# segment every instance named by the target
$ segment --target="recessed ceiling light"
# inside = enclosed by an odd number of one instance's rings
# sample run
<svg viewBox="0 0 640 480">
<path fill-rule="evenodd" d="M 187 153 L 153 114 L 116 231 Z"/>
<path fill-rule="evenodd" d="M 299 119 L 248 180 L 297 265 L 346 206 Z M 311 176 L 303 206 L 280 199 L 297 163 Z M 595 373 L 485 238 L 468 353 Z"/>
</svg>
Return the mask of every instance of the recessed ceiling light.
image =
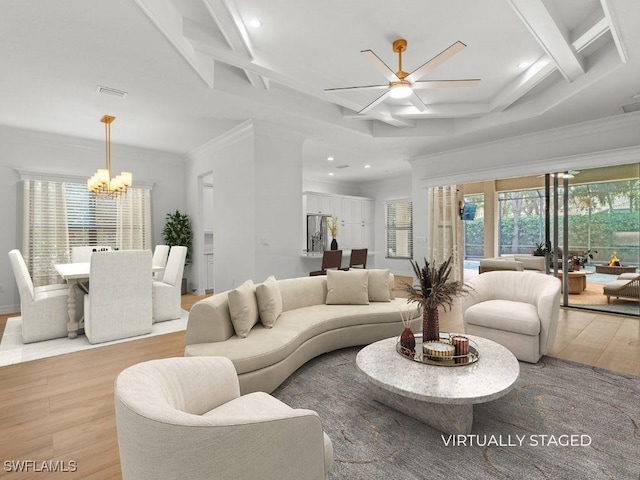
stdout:
<svg viewBox="0 0 640 480">
<path fill-rule="evenodd" d="M 369 165 L 365 165 L 364 168 L 367 169 L 371 168 L 371 166 Z"/>
<path fill-rule="evenodd" d="M 330 156 L 326 158 L 328 159 L 326 160 L 330 161 L 334 161 L 334 157 L 332 156 Z"/>
<path fill-rule="evenodd" d="M 529 66 L 529 63 L 527 62 L 521 62 L 517 64 L 517 67 L 520 68 L 525 68 Z"/>
<path fill-rule="evenodd" d="M 262 26 L 262 22 L 260 20 L 256 19 L 253 19 L 249 21 L 249 25 L 253 28 L 258 28 Z"/>
<path fill-rule="evenodd" d="M 332 172 L 331 172 L 327 175 L 332 176 L 335 174 Z"/>
</svg>

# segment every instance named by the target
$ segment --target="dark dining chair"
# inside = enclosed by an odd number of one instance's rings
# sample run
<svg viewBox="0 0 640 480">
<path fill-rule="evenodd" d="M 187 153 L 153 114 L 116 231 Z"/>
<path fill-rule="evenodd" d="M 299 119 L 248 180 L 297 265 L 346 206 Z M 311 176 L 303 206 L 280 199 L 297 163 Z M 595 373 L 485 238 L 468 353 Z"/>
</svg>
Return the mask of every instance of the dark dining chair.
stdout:
<svg viewBox="0 0 640 480">
<path fill-rule="evenodd" d="M 367 247 L 362 249 L 353 249 L 351 252 L 349 267 L 342 269 L 346 271 L 352 268 L 366 269 L 367 257 L 368 251 Z"/>
<path fill-rule="evenodd" d="M 326 275 L 326 270 L 331 268 L 340 269 L 341 265 L 342 257 L 342 250 L 325 250 L 323 254 L 321 270 L 315 271 L 310 272 L 310 276 Z"/>
</svg>

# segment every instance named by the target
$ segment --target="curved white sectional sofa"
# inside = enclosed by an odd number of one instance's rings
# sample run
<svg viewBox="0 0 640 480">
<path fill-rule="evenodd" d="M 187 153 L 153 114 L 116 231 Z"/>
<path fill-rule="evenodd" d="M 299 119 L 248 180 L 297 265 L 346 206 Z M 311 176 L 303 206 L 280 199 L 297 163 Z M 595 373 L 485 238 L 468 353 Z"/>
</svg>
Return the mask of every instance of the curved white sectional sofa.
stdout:
<svg viewBox="0 0 640 480">
<path fill-rule="evenodd" d="M 258 391 L 271 392 L 296 370 L 309 360 L 323 353 L 342 348 L 367 344 L 386 338 L 399 335 L 403 328 L 400 311 L 412 312 L 412 329 L 418 329 L 420 321 L 416 303 L 409 304 L 406 299 L 390 299 L 386 301 L 371 301 L 367 304 L 327 304 L 327 283 L 350 272 L 330 272 L 328 276 L 305 277 L 281 280 L 272 279 L 281 298 L 281 311 L 271 329 L 267 328 L 259 320 L 243 339 L 236 334 L 229 307 L 229 292 L 223 292 L 197 302 L 190 311 L 186 333 L 185 356 L 222 356 L 230 358 L 236 369 L 242 394 Z M 393 276 L 386 273 L 388 280 L 387 292 L 393 292 Z M 373 279 L 374 275 L 369 275 L 369 282 Z"/>
</svg>

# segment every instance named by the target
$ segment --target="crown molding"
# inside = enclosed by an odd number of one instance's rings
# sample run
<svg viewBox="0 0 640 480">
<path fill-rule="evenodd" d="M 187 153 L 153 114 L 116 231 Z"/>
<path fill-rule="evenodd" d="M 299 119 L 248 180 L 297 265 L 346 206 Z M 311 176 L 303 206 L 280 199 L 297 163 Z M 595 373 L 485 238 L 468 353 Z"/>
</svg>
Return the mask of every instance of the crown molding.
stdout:
<svg viewBox="0 0 640 480">
<path fill-rule="evenodd" d="M 420 186 L 425 187 L 487 181 L 498 179 L 511 178 L 572 170 L 576 170 L 609 166 L 640 163 L 640 146 L 632 146 L 623 148 L 550 158 L 545 160 L 527 164 L 518 164 L 495 167 L 471 169 L 456 174 L 448 175 L 424 177 L 419 178 Z"/>
<path fill-rule="evenodd" d="M 53 133 L 0 125 L 0 143 L 17 145 L 40 146 L 49 148 L 53 147 L 86 150 L 92 154 L 97 153 L 103 156 L 105 145 L 104 140 L 96 140 Z M 184 163 L 184 159 L 178 154 L 145 148 L 132 146 L 111 142 L 112 152 L 115 146 L 117 156 L 126 159 L 139 159 L 148 160 L 152 157 L 154 161 L 160 160 L 175 163 Z"/>
<path fill-rule="evenodd" d="M 448 150 L 431 154 L 420 155 L 407 160 L 412 166 L 430 162 L 446 160 L 456 155 L 471 153 L 475 155 L 480 150 L 489 150 L 493 147 L 504 148 L 517 147 L 521 149 L 528 146 L 536 146 L 541 143 L 548 143 L 560 140 L 566 141 L 572 137 L 606 136 L 607 132 L 616 132 L 624 128 L 633 128 L 640 129 L 640 111 L 631 113 L 615 115 L 602 119 L 592 120 L 576 124 L 501 139 Z"/>
<path fill-rule="evenodd" d="M 226 146 L 231 145 L 252 137 L 254 133 L 254 128 L 253 121 L 249 119 L 243 122 L 218 136 L 195 148 L 186 154 L 186 158 L 191 159 L 196 157 L 214 152 Z"/>
<path fill-rule="evenodd" d="M 48 181 L 84 184 L 87 182 L 87 177 L 65 172 L 40 170 L 25 169 L 21 167 L 14 167 L 14 169 L 19 175 L 19 180 L 33 180 Z M 155 184 L 155 181 L 145 180 L 139 180 L 135 177 L 132 188 L 138 188 L 152 190 Z"/>
</svg>

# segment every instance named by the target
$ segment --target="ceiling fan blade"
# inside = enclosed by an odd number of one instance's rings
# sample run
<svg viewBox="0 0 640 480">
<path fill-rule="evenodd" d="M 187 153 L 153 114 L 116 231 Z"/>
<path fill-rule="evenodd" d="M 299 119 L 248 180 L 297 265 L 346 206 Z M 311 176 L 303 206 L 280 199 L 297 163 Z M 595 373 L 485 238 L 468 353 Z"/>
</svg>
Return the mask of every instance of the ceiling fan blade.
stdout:
<svg viewBox="0 0 640 480">
<path fill-rule="evenodd" d="M 371 110 L 386 99 L 389 95 L 391 91 L 387 91 L 357 113 L 360 114 L 364 114 Z"/>
<path fill-rule="evenodd" d="M 370 85 L 368 86 L 359 86 L 347 87 L 343 87 L 324 89 L 325 92 L 346 91 L 351 90 L 362 89 L 366 89 L 370 90 L 375 89 L 382 89 L 389 88 L 389 85 Z"/>
<path fill-rule="evenodd" d="M 480 83 L 480 79 L 465 79 L 463 80 L 436 80 L 420 81 L 412 83 L 412 88 L 417 89 L 449 88 L 468 87 L 475 87 Z"/>
<path fill-rule="evenodd" d="M 411 103 L 413 105 L 420 111 L 423 112 L 427 110 L 427 106 L 424 103 L 417 95 L 414 91 L 410 96 L 406 97 Z"/>
<path fill-rule="evenodd" d="M 372 62 L 372 63 L 382 74 L 389 82 L 396 82 L 400 80 L 397 76 L 395 72 L 380 59 L 373 51 L 369 50 L 364 50 L 360 52 Z"/>
<path fill-rule="evenodd" d="M 428 61 L 405 78 L 410 82 L 413 83 L 441 64 L 466 47 L 464 43 L 457 41 L 446 49 Z"/>
</svg>

